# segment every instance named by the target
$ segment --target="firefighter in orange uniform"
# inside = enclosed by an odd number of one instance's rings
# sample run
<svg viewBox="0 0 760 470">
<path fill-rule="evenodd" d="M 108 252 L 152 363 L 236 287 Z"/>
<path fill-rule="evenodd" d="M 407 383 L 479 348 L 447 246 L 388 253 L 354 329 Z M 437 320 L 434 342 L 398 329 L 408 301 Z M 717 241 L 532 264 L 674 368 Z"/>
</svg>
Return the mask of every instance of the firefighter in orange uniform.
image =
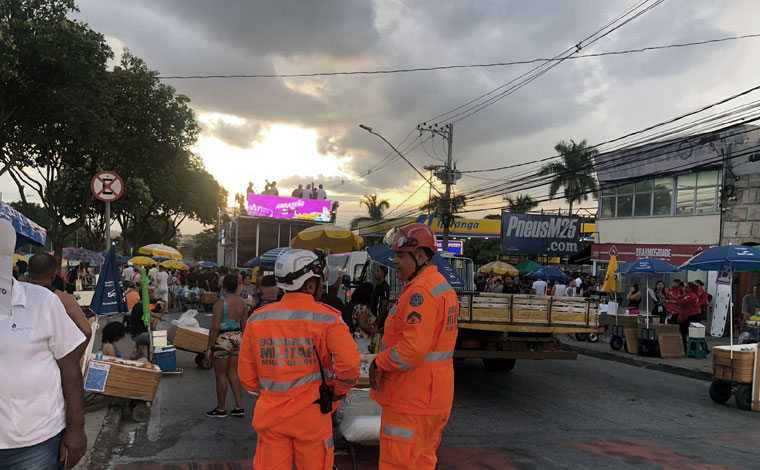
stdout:
<svg viewBox="0 0 760 470">
<path fill-rule="evenodd" d="M 300 470 L 333 470 L 333 446 L 331 413 L 320 408 L 320 387 L 323 383 L 318 358 L 327 378 L 326 406 L 337 407 L 337 401 L 349 391 L 359 378 L 360 352 L 339 312 L 331 307 L 316 301 L 314 297 L 320 293 L 324 261 L 308 250 L 293 250 L 278 257 L 275 267 L 275 274 L 278 286 L 285 290 L 282 300 L 259 309 L 252 314 L 246 326 L 239 357 L 238 373 L 243 386 L 248 392 L 259 396 L 255 409 L 252 424 L 258 435 L 258 442 L 253 464 L 255 470 L 292 470 L 295 466 Z"/>
<path fill-rule="evenodd" d="M 456 343 L 459 308 L 456 294 L 432 262 L 436 247 L 435 233 L 425 224 L 411 224 L 387 233 L 386 240 L 394 252 L 393 262 L 396 266 L 396 277 L 407 284 L 403 287 L 400 299 L 390 312 L 384 326 L 384 334 L 379 353 L 370 367 L 371 395 L 382 407 L 379 469 L 430 470 L 436 468 L 436 451 L 440 443 L 442 431 L 448 420 L 453 402 L 454 378 L 452 359 Z"/>
</svg>

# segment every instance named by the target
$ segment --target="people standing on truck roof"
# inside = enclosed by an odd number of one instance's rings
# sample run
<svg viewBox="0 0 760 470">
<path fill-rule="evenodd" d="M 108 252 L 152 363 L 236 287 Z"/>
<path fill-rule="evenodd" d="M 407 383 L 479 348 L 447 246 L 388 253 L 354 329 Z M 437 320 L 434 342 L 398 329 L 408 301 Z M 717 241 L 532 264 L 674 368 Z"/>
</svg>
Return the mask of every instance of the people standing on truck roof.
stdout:
<svg viewBox="0 0 760 470">
<path fill-rule="evenodd" d="M 299 184 L 297 188 L 293 190 L 292 194 L 291 192 L 291 197 L 298 198 L 300 198 L 303 190 L 303 185 L 301 184 Z"/>
<path fill-rule="evenodd" d="M 303 189 L 301 193 L 300 198 L 305 199 L 311 199 L 311 195 L 312 193 L 310 184 L 306 184 L 308 185 Z"/>
<path fill-rule="evenodd" d="M 379 469 L 435 469 L 437 460 L 436 451 L 441 439 L 441 434 L 450 416 L 453 401 L 454 375 L 452 360 L 458 331 L 457 322 L 459 308 L 457 295 L 432 262 L 436 249 L 436 237 L 431 228 L 423 224 L 411 224 L 387 233 L 385 241 L 394 252 L 393 262 L 396 267 L 396 278 L 405 283 L 399 300 L 386 321 L 380 350 L 370 367 L 371 396 L 382 406 Z M 420 393 L 424 390 L 433 391 L 429 393 Z"/>
<path fill-rule="evenodd" d="M 324 189 L 322 184 L 319 184 L 318 188 L 316 192 L 316 197 L 315 199 L 321 200 L 325 200 L 327 199 L 326 192 Z"/>
<path fill-rule="evenodd" d="M 315 300 L 320 293 L 325 265 L 324 260 L 308 250 L 293 250 L 279 255 L 275 268 L 276 284 L 285 291 L 282 300 L 259 309 L 248 320 L 240 352 L 239 373 L 244 388 L 251 393 L 259 395 L 252 424 L 259 437 L 253 463 L 253 470 L 332 469 L 334 460 L 331 412 L 359 379 L 360 353 L 338 311 Z"/>
</svg>

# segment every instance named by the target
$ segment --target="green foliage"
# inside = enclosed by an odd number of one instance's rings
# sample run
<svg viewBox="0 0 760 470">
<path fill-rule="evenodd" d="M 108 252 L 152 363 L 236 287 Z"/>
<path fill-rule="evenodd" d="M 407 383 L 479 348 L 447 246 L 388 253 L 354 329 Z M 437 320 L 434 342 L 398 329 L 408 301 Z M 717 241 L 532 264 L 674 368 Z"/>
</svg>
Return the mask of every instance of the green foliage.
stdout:
<svg viewBox="0 0 760 470">
<path fill-rule="evenodd" d="M 464 242 L 464 256 L 473 260 L 475 264 L 480 265 L 497 260 L 500 253 L 500 239 L 471 239 Z"/>
<path fill-rule="evenodd" d="M 203 260 L 216 259 L 217 249 L 217 232 L 215 228 L 208 228 L 193 236 L 187 251 L 190 252 L 190 256 L 195 260 Z"/>
<path fill-rule="evenodd" d="M 564 196 L 569 205 L 571 215 L 574 202 L 587 201 L 590 193 L 595 199 L 597 195 L 596 179 L 593 174 L 593 158 L 598 154 L 597 150 L 590 147 L 585 139 L 578 143 L 572 140 L 569 142 L 561 141 L 555 147 L 556 152 L 561 155 L 563 161 L 548 163 L 539 170 L 539 176 L 552 176 L 549 192 L 551 198 L 556 196 L 560 189 L 564 188 Z"/>
<path fill-rule="evenodd" d="M 361 225 L 367 222 L 377 221 L 383 219 L 384 212 L 390 208 L 390 203 L 386 200 L 378 200 L 377 194 L 373 194 L 369 195 L 364 195 L 360 200 L 360 206 L 365 206 L 367 209 L 368 217 L 357 217 L 352 220 L 350 226 L 351 230 L 355 230 Z"/>
<path fill-rule="evenodd" d="M 534 201 L 530 195 L 519 195 L 515 198 L 509 197 L 505 197 L 505 201 L 507 202 L 507 211 L 514 213 L 525 213 L 530 211 L 534 209 L 538 206 L 538 203 Z"/>
<path fill-rule="evenodd" d="M 440 215 L 445 208 L 442 197 L 438 195 L 433 195 L 429 202 L 421 206 L 420 210 L 432 213 L 430 214 Z M 450 201 L 451 212 L 455 213 L 463 209 L 466 205 L 466 195 L 462 194 L 451 196 Z"/>
</svg>

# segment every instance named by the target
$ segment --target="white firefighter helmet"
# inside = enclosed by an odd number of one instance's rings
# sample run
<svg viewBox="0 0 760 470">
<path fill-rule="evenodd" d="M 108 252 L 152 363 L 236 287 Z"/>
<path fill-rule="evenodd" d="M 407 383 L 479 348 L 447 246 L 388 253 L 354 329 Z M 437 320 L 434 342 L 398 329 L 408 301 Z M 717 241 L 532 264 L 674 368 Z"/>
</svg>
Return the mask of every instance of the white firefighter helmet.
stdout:
<svg viewBox="0 0 760 470">
<path fill-rule="evenodd" d="M 315 253 L 307 250 L 296 249 L 281 254 L 276 260 L 275 269 L 275 277 L 277 282 L 277 286 L 287 292 L 298 291 L 308 279 L 315 278 L 321 278 L 325 267 L 323 260 L 318 257 Z"/>
</svg>

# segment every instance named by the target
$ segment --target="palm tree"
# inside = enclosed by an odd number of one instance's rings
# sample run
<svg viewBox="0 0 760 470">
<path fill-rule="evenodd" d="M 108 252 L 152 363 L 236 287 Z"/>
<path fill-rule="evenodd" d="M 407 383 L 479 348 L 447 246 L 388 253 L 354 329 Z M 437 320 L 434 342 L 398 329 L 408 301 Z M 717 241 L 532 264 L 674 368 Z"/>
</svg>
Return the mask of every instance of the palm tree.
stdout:
<svg viewBox="0 0 760 470">
<path fill-rule="evenodd" d="M 360 206 L 366 206 L 368 214 L 368 217 L 357 217 L 352 220 L 350 226 L 351 230 L 357 229 L 359 225 L 364 222 L 382 220 L 384 212 L 390 208 L 390 203 L 386 200 L 382 200 L 378 201 L 378 197 L 376 193 L 369 195 L 364 195 L 360 200 Z"/>
<path fill-rule="evenodd" d="M 597 150 L 590 148 L 588 143 L 585 139 L 578 143 L 572 141 L 568 142 L 562 141 L 555 145 L 555 151 L 561 156 L 562 161 L 549 163 L 543 166 L 538 172 L 538 176 L 552 176 L 549 191 L 550 198 L 554 198 L 562 187 L 564 190 L 564 196 L 569 206 L 569 212 L 572 216 L 573 203 L 588 200 L 588 195 L 592 194 L 595 199 L 597 195 L 597 187 L 596 180 L 593 174 L 593 158 L 598 154 Z"/>
<path fill-rule="evenodd" d="M 538 202 L 535 202 L 530 195 L 519 195 L 514 198 L 508 196 L 503 199 L 507 202 L 507 208 L 509 212 L 516 213 L 526 213 L 535 208 L 539 205 Z"/>
<path fill-rule="evenodd" d="M 443 209 L 442 204 L 442 199 L 440 195 L 435 195 L 430 198 L 429 202 L 421 206 L 420 210 L 429 212 L 429 213 L 438 215 L 440 209 Z M 462 209 L 466 206 L 466 195 L 461 194 L 450 197 L 451 212 L 455 213 Z"/>
</svg>

